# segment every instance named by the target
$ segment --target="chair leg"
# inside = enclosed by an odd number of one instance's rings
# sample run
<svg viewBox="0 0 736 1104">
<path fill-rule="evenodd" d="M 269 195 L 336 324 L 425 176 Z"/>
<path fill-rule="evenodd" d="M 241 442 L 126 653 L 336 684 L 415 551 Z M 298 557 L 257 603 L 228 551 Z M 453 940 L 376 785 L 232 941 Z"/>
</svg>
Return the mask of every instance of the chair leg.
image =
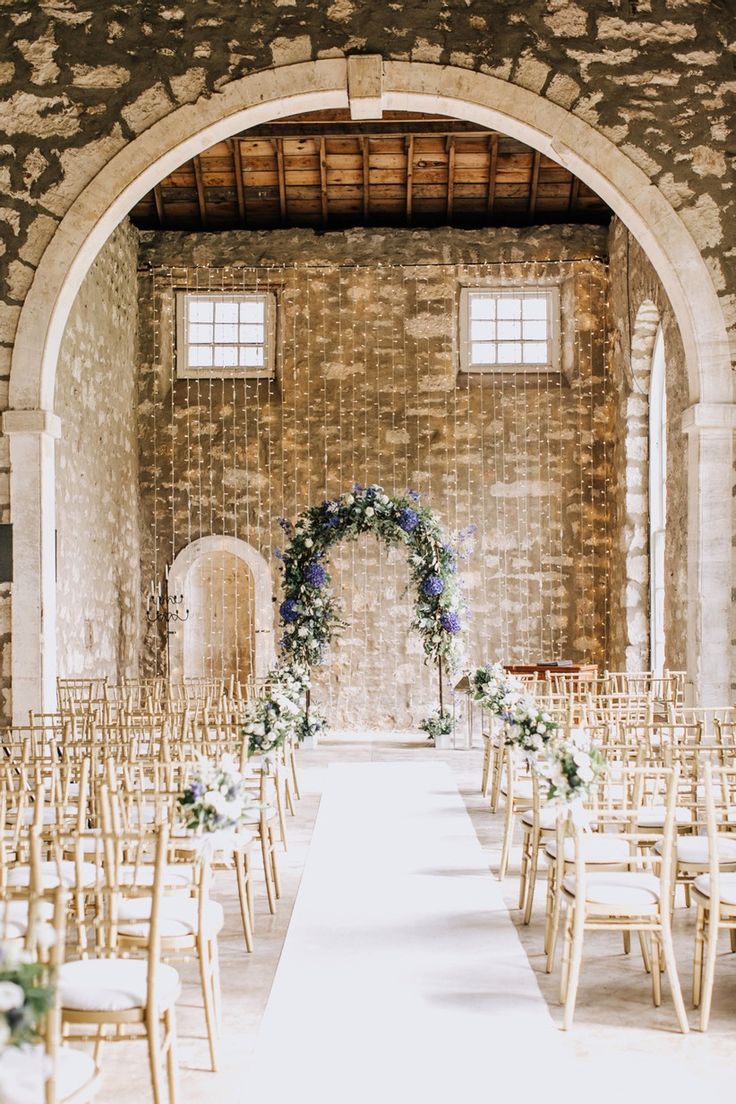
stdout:
<svg viewBox="0 0 736 1104">
<path fill-rule="evenodd" d="M 289 754 L 289 764 L 290 768 L 294 793 L 297 800 L 301 800 L 301 795 L 298 777 L 296 758 L 296 754 L 293 747 L 292 747 Z"/>
<path fill-rule="evenodd" d="M 524 908 L 526 899 L 527 879 L 527 874 L 529 865 L 530 849 L 530 842 L 533 832 L 525 827 L 523 833 L 520 865 L 519 896 L 518 907 L 520 910 Z"/>
<path fill-rule="evenodd" d="M 569 970 L 567 981 L 565 1003 L 563 1018 L 563 1030 L 569 1030 L 572 1025 L 576 1002 L 583 948 L 585 914 L 584 905 L 576 903 L 573 907 L 572 937 L 571 944 Z"/>
<path fill-rule="evenodd" d="M 513 833 L 514 822 L 513 813 L 513 801 L 507 796 L 505 809 L 504 826 L 504 832 L 499 867 L 498 876 L 499 880 L 503 880 L 507 873 L 510 850 Z"/>
<path fill-rule="evenodd" d="M 104 1024 L 99 1024 L 97 1032 L 93 1052 L 93 1059 L 96 1069 L 100 1071 L 101 1065 L 101 1058 L 104 1041 Z"/>
<path fill-rule="evenodd" d="M 736 953 L 736 928 L 733 927 L 729 929 L 730 949 L 732 953 Z"/>
<path fill-rule="evenodd" d="M 682 1033 L 689 1033 L 689 1025 L 680 986 L 671 928 L 669 921 L 669 912 L 665 910 L 662 916 L 661 939 L 663 953 L 678 1024 Z"/>
<path fill-rule="evenodd" d="M 197 954 L 199 967 L 201 988 L 202 992 L 210 1058 L 211 1069 L 215 1073 L 218 1068 L 216 1038 L 217 1034 L 216 1016 L 213 998 L 212 977 L 212 967 L 209 961 L 207 940 L 200 936 L 197 940 Z"/>
<path fill-rule="evenodd" d="M 652 973 L 653 967 L 645 932 L 640 930 L 638 934 L 642 958 L 645 972 Z"/>
<path fill-rule="evenodd" d="M 532 850 L 531 855 L 531 865 L 526 893 L 526 900 L 523 921 L 525 925 L 529 925 L 531 921 L 537 877 L 540 843 L 540 834 L 536 830 L 532 836 L 531 843 Z"/>
<path fill-rule="evenodd" d="M 565 918 L 565 927 L 563 939 L 563 948 L 559 995 L 560 1003 L 564 1005 L 566 999 L 568 984 L 571 952 L 572 936 L 572 925 L 573 921 L 572 910 L 571 906 L 567 908 Z"/>
<path fill-rule="evenodd" d="M 266 892 L 269 911 L 273 915 L 275 912 L 275 905 L 274 892 L 269 851 L 269 835 L 268 828 L 262 822 L 260 832 L 260 837 Z"/>
<path fill-rule="evenodd" d="M 623 942 L 623 948 L 624 954 L 630 954 L 631 948 L 631 934 L 628 929 L 624 929 L 622 934 Z"/>
<path fill-rule="evenodd" d="M 481 784 L 481 794 L 484 798 L 488 797 L 490 774 L 490 743 L 484 740 L 484 751 Z"/>
<path fill-rule="evenodd" d="M 553 972 L 557 941 L 559 927 L 562 895 L 561 892 L 561 887 L 557 885 L 551 870 L 550 873 L 555 883 L 552 891 L 553 895 L 551 905 L 551 912 L 549 926 L 549 937 L 547 955 L 546 972 L 549 974 Z"/>
<path fill-rule="evenodd" d="M 285 773 L 284 780 L 284 791 L 287 810 L 291 816 L 295 816 L 295 808 L 290 778 L 287 772 Z"/>
<path fill-rule="evenodd" d="M 285 851 L 288 849 L 287 844 L 286 827 L 283 798 L 278 775 L 274 779 L 274 785 L 279 826 L 280 837 Z"/>
<path fill-rule="evenodd" d="M 154 1104 L 164 1104 L 163 1087 L 161 1081 L 161 1051 L 160 1026 L 158 1015 L 151 1009 L 146 1010 L 146 1033 L 152 1093 Z"/>
<path fill-rule="evenodd" d="M 700 1030 L 704 1032 L 708 1029 L 712 1000 L 718 944 L 718 922 L 719 916 L 717 908 L 711 907 L 708 913 L 708 919 L 705 929 L 705 955 L 703 969 L 701 998 L 700 1003 Z"/>
<path fill-rule="evenodd" d="M 705 917 L 705 910 L 699 906 L 697 915 L 693 964 L 692 997 L 693 1007 L 698 1008 L 700 1004 L 702 986 L 704 939 Z"/>
<path fill-rule="evenodd" d="M 280 899 L 281 895 L 280 879 L 273 828 L 269 827 L 268 832 L 269 844 L 269 848 L 273 886 L 276 899 Z"/>
<path fill-rule="evenodd" d="M 498 810 L 499 802 L 501 794 L 501 788 L 503 772 L 503 749 L 494 747 L 492 750 L 492 775 L 491 798 L 491 812 L 495 814 Z"/>
<path fill-rule="evenodd" d="M 166 1063 L 169 1104 L 176 1104 L 178 1093 L 178 1068 L 176 1027 L 175 1006 L 173 1005 L 164 1013 L 164 1025 L 166 1033 L 167 1045 Z"/>
<path fill-rule="evenodd" d="M 245 868 L 245 860 L 242 851 L 236 849 L 234 857 L 240 910 L 246 948 L 249 953 L 253 953 L 253 938 L 250 909 L 248 900 L 247 879 Z"/>
<path fill-rule="evenodd" d="M 661 983 L 660 960 L 660 947 L 658 933 L 652 933 L 651 949 L 651 964 L 652 992 L 653 1003 L 655 1007 L 661 1007 Z M 646 934 L 641 931 L 640 935 L 644 936 Z"/>
</svg>

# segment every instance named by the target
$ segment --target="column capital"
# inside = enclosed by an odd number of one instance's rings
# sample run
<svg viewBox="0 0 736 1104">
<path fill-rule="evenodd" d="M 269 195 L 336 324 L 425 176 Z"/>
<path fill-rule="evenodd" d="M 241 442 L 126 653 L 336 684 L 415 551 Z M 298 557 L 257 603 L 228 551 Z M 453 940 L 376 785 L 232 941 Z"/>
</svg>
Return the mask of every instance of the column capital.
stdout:
<svg viewBox="0 0 736 1104">
<path fill-rule="evenodd" d="M 33 410 L 6 410 L 2 416 L 2 427 L 4 434 L 9 435 L 19 434 L 34 435 L 47 434 L 55 440 L 61 437 L 61 422 L 58 416 L 48 411 L 35 409 Z"/>
<path fill-rule="evenodd" d="M 684 411 L 681 424 L 683 431 L 687 434 L 695 431 L 708 430 L 720 431 L 736 429 L 736 404 L 728 403 L 695 403 Z"/>
<path fill-rule="evenodd" d="M 347 57 L 347 84 L 351 119 L 374 119 L 381 118 L 383 113 L 382 104 L 383 60 L 380 55 L 353 55 Z"/>
</svg>

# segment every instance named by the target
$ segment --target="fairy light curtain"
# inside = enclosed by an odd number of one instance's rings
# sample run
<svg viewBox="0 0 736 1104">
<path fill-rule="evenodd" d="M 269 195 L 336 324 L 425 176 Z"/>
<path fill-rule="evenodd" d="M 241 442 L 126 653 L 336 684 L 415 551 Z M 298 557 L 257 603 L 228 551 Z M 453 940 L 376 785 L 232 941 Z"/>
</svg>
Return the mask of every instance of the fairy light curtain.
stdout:
<svg viewBox="0 0 736 1104">
<path fill-rule="evenodd" d="M 141 372 L 140 438 L 146 586 L 157 585 L 179 551 L 198 537 L 222 533 L 248 543 L 269 562 L 278 599 L 279 516 L 293 518 L 306 507 L 358 483 L 377 482 L 396 494 L 412 487 L 439 512 L 448 531 L 475 526 L 472 555 L 461 570 L 469 609 L 467 650 L 470 661 L 536 662 L 544 658 L 605 663 L 608 615 L 606 578 L 609 541 L 607 494 L 608 394 L 606 372 L 606 268 L 599 261 L 529 264 L 309 265 L 215 268 L 153 268 L 142 273 L 142 331 L 146 353 Z M 318 678 L 317 698 L 337 726 L 405 727 L 419 720 L 435 697 L 434 673 L 424 667 L 420 644 L 409 632 L 412 610 L 405 562 L 370 538 L 338 547 L 331 567 L 349 625 Z M 275 379 L 176 378 L 176 292 L 183 290 L 215 294 L 272 293 L 276 298 Z M 557 287 L 560 301 L 559 370 L 459 372 L 461 288 L 509 289 Z M 225 559 L 203 566 L 198 575 L 195 644 L 198 674 L 246 679 L 255 672 L 256 637 L 252 578 Z M 166 669 L 166 629 L 151 625 L 146 648 L 150 669 Z"/>
</svg>

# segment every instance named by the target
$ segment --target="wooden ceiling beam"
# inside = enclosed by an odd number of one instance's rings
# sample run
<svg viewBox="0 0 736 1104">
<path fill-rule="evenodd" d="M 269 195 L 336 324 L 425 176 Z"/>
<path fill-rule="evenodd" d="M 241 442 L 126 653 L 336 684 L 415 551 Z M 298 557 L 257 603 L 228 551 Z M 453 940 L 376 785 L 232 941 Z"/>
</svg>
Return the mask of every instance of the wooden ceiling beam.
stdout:
<svg viewBox="0 0 736 1104">
<path fill-rule="evenodd" d="M 529 220 L 533 220 L 536 212 L 541 156 L 540 151 L 536 150 L 533 155 L 530 185 L 528 211 Z"/>
<path fill-rule="evenodd" d="M 327 173 L 326 153 L 325 148 L 325 138 L 321 135 L 319 146 L 320 193 L 321 207 L 321 216 L 323 225 L 327 225 L 328 217 Z"/>
<path fill-rule="evenodd" d="M 454 136 L 449 136 L 447 140 L 448 158 L 447 183 L 447 196 L 446 211 L 447 219 L 450 220 L 453 214 L 454 200 L 455 174 L 455 141 Z"/>
<path fill-rule="evenodd" d="M 165 211 L 161 188 L 161 184 L 154 185 L 153 194 L 159 228 L 163 229 L 165 226 Z"/>
<path fill-rule="evenodd" d="M 244 187 L 244 173 L 242 161 L 240 143 L 239 139 L 230 139 L 229 142 L 232 158 L 238 209 L 238 216 L 241 227 L 246 225 L 246 217 Z"/>
<path fill-rule="evenodd" d="M 406 141 L 406 219 L 407 225 L 411 224 L 412 218 L 413 196 L 414 153 L 414 138 L 411 134 Z"/>
<path fill-rule="evenodd" d="M 204 188 L 201 165 L 200 156 L 196 155 L 193 160 L 196 187 L 201 227 L 206 228 L 208 224 L 205 189 Z"/>
<path fill-rule="evenodd" d="M 499 136 L 495 133 L 491 135 L 489 145 L 489 166 L 488 183 L 486 201 L 486 210 L 488 214 L 492 214 L 494 209 L 496 186 L 498 163 L 498 154 Z"/>
<path fill-rule="evenodd" d="M 316 138 L 320 136 L 358 136 L 378 138 L 391 136 L 442 137 L 451 135 L 484 137 L 493 132 L 474 123 L 455 122 L 447 119 L 440 121 L 391 121 L 373 120 L 366 122 L 349 121 L 320 123 L 316 121 L 300 123 L 274 121 L 239 133 L 238 137 L 245 139 L 272 138 Z"/>
<path fill-rule="evenodd" d="M 573 175 L 571 178 L 568 205 L 568 211 L 573 212 L 576 210 L 580 186 L 580 179 Z"/>
<path fill-rule="evenodd" d="M 283 145 L 283 141 L 279 138 L 272 143 L 275 152 L 277 165 L 277 176 L 279 199 L 279 203 L 280 221 L 282 226 L 286 225 L 288 217 L 284 160 Z"/>
<path fill-rule="evenodd" d="M 360 141 L 362 160 L 362 194 L 363 216 L 364 222 L 368 221 L 370 213 L 370 154 L 369 139 L 361 135 Z"/>
</svg>

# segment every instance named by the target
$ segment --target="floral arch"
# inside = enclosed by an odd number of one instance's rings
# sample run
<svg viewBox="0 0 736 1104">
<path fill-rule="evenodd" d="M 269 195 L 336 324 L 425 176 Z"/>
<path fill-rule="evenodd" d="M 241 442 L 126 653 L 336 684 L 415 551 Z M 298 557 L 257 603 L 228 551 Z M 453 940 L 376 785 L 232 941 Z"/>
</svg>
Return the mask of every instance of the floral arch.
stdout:
<svg viewBox="0 0 736 1104">
<path fill-rule="evenodd" d="M 307 669 L 321 662 L 327 647 L 341 623 L 327 565 L 330 549 L 342 540 L 354 540 L 363 533 L 372 533 L 387 545 L 406 548 L 412 582 L 416 591 L 415 614 L 411 627 L 420 635 L 427 660 L 437 662 L 440 669 L 453 670 L 460 664 L 463 602 L 457 576 L 459 546 L 445 536 L 436 514 L 430 508 L 419 504 L 419 495 L 411 490 L 402 496 L 389 496 L 379 484 L 363 487 L 356 483 L 351 491 L 305 510 L 293 524 L 282 517 L 279 521 L 289 540 L 286 549 L 281 553 L 284 597 L 279 610 L 283 632 L 280 644 L 286 660 Z"/>
</svg>

